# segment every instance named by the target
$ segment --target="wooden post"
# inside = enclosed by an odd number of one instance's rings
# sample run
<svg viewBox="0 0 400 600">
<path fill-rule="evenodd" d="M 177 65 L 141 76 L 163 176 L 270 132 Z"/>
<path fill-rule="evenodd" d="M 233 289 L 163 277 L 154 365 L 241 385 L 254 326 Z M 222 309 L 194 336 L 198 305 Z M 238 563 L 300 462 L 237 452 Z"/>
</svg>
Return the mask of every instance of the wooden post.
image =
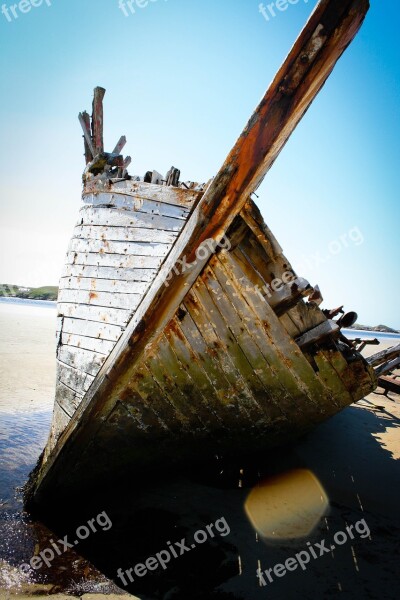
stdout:
<svg viewBox="0 0 400 600">
<path fill-rule="evenodd" d="M 87 164 L 93 160 L 94 156 L 94 151 L 92 139 L 91 137 L 90 118 L 89 114 L 85 110 L 83 113 L 79 113 L 79 119 L 83 131 L 84 137 L 85 159 Z"/>
<path fill-rule="evenodd" d="M 103 129 L 103 100 L 106 90 L 100 87 L 96 87 L 94 91 L 93 105 L 92 120 L 92 134 L 94 150 L 96 156 L 104 152 Z"/>
<path fill-rule="evenodd" d="M 125 136 L 121 136 L 121 137 L 118 142 L 114 149 L 113 148 L 112 154 L 116 154 L 119 155 L 124 147 L 127 141 Z"/>
</svg>

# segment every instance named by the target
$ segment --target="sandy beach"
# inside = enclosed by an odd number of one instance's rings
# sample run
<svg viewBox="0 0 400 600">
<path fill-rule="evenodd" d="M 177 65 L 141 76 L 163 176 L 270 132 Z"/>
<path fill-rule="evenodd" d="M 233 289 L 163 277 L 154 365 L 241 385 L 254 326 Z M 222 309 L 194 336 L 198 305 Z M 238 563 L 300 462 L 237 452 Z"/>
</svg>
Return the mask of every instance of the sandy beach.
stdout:
<svg viewBox="0 0 400 600">
<path fill-rule="evenodd" d="M 0 408 L 1 412 L 52 410 L 55 385 L 55 343 L 56 309 L 46 308 L 36 305 L 0 302 Z"/>
</svg>

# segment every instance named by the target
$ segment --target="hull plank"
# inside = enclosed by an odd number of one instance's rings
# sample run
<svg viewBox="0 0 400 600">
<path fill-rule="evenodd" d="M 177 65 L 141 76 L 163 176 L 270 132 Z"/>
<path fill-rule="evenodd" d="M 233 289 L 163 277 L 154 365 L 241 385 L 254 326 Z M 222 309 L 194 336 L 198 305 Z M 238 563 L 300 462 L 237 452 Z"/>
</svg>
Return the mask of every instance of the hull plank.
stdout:
<svg viewBox="0 0 400 600">
<path fill-rule="evenodd" d="M 90 239 L 86 240 L 74 238 L 70 244 L 69 251 L 77 253 L 94 253 L 102 255 L 119 255 L 148 257 L 165 257 L 171 248 L 172 244 L 141 243 L 137 242 L 121 241 L 95 240 Z"/>
<path fill-rule="evenodd" d="M 137 294 L 141 296 L 147 291 L 148 287 L 147 282 L 126 281 L 113 279 L 103 279 L 94 277 L 90 278 L 80 277 L 71 277 L 62 278 L 60 282 L 60 286 L 63 290 L 71 290 L 82 291 L 86 290 L 96 292 L 108 292 L 112 293 Z"/>
<path fill-rule="evenodd" d="M 138 255 L 138 256 L 133 255 L 127 256 L 123 254 L 98 254 L 94 252 L 79 253 L 75 252 L 69 252 L 67 256 L 67 263 L 73 265 L 96 266 L 100 266 L 116 268 L 131 269 L 159 269 L 163 261 L 163 257 L 145 256 Z"/>
<path fill-rule="evenodd" d="M 128 322 L 131 315 L 131 311 L 124 309 L 107 308 L 89 305 L 84 305 L 69 303 L 64 303 L 60 302 L 58 305 L 58 314 L 66 317 L 70 317 L 83 320 L 122 326 L 123 328 Z"/>
<path fill-rule="evenodd" d="M 61 332 L 64 334 L 74 334 L 96 339 L 116 342 L 122 333 L 122 329 L 120 326 L 112 325 L 74 318 L 62 317 L 58 317 L 57 338 Z"/>
<path fill-rule="evenodd" d="M 144 213 L 140 213 L 123 210 L 104 208 L 95 208 L 89 205 L 81 209 L 83 224 L 90 225 L 110 226 L 119 227 L 128 227 L 158 229 L 162 231 L 180 232 L 184 224 L 183 220 L 164 216 Z"/>
<path fill-rule="evenodd" d="M 76 277 L 100 279 L 107 279 L 111 281 L 115 281 L 119 280 L 126 281 L 151 283 L 157 274 L 157 269 L 148 269 L 144 268 L 132 269 L 108 267 L 102 266 L 67 264 L 64 268 L 62 274 L 62 278 Z"/>
<path fill-rule="evenodd" d="M 165 244 L 173 244 L 178 236 L 177 232 L 165 231 L 161 230 L 135 227 L 101 226 L 90 226 L 82 225 L 76 227 L 74 233 L 74 237 L 79 239 L 92 240 L 122 241 L 137 242 L 142 242 Z"/>
<path fill-rule="evenodd" d="M 67 333 L 63 331 L 61 338 L 61 342 L 63 346 L 70 346 L 83 349 L 92 351 L 101 354 L 105 355 L 107 357 L 111 352 L 114 346 L 114 342 L 91 337 L 87 337 L 83 335 L 79 335 Z"/>
<path fill-rule="evenodd" d="M 94 379 L 94 376 L 88 374 L 79 369 L 64 363 L 63 364 L 59 359 L 57 369 L 57 384 L 61 383 L 73 390 L 78 392 L 83 393 L 87 392 L 91 385 Z"/>
<path fill-rule="evenodd" d="M 186 221 L 190 210 L 186 208 L 152 200 L 141 197 L 118 194 L 101 193 L 94 195 L 84 195 L 83 198 L 84 203 L 94 207 L 112 207 L 125 210 L 134 211 L 140 215 L 142 213 L 146 214 L 163 216 Z"/>
<path fill-rule="evenodd" d="M 115 309 L 134 309 L 138 306 L 143 294 L 138 293 L 103 292 L 96 290 L 86 290 L 62 289 L 59 294 L 59 303 L 69 303 L 102 307 L 109 307 Z"/>
</svg>

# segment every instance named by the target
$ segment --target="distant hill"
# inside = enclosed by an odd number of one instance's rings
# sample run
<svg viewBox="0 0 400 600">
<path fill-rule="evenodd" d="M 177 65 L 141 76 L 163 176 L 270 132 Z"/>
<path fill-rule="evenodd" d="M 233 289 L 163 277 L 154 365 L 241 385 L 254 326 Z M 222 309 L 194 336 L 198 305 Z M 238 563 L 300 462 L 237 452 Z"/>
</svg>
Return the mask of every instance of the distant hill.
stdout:
<svg viewBox="0 0 400 600">
<path fill-rule="evenodd" d="M 367 326 L 357 323 L 350 328 L 353 329 L 362 330 L 374 332 L 397 333 L 396 334 L 400 333 L 400 331 L 396 330 L 385 325 L 369 326 Z"/>
<path fill-rule="evenodd" d="M 0 284 L 0 297 L 13 297 L 25 299 L 43 300 L 52 301 L 57 300 L 58 290 L 58 286 L 46 286 L 35 288 L 6 284 Z"/>
</svg>

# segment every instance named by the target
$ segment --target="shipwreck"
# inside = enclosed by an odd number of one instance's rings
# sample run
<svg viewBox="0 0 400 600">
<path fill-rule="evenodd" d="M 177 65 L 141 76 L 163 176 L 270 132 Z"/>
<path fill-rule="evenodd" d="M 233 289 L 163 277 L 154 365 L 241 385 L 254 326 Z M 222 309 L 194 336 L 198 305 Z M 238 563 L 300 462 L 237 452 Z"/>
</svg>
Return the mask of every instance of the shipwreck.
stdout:
<svg viewBox="0 0 400 600">
<path fill-rule="evenodd" d="M 145 469 L 158 461 L 177 461 L 208 452 L 235 453 L 261 445 L 278 445 L 299 436 L 375 389 L 378 380 L 373 366 L 340 331 L 353 317 L 334 319 L 337 311 L 321 310 L 322 294 L 296 273 L 251 198 L 363 22 L 369 6 L 368 0 L 322 0 L 317 6 L 266 93 L 217 175 L 206 184 L 182 181 L 179 170 L 173 166 L 165 176 L 153 170 L 138 178 L 128 174 L 130 158 L 121 154 L 126 141 L 123 136 L 111 152 L 105 152 L 103 141 L 103 88 L 95 89 L 92 116 L 85 112 L 78 115 L 84 132 L 86 167 L 84 172 L 82 204 L 61 277 L 58 300 L 57 379 L 53 420 L 49 441 L 29 484 L 29 502 L 36 505 L 130 469 Z"/>
</svg>

